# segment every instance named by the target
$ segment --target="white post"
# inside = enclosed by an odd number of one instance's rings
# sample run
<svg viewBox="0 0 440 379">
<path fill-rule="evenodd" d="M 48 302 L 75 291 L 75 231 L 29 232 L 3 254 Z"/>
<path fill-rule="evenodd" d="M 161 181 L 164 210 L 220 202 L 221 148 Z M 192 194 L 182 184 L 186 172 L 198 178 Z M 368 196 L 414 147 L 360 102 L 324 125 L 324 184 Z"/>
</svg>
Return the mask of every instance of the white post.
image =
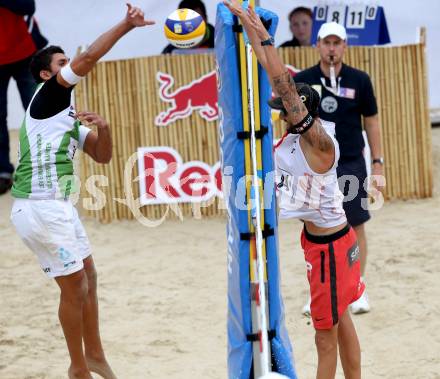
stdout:
<svg viewBox="0 0 440 379">
<path fill-rule="evenodd" d="M 255 377 L 265 376 L 271 371 L 270 367 L 267 319 L 266 304 L 266 288 L 264 275 L 265 269 L 265 263 L 263 257 L 262 244 L 263 240 L 262 236 L 261 219 L 260 194 L 260 180 L 258 176 L 256 152 L 255 121 L 253 75 L 253 53 L 251 45 L 247 42 L 246 47 L 246 54 L 248 86 L 248 95 L 250 119 L 250 129 L 251 139 L 250 139 L 253 174 L 252 187 L 253 185 L 255 213 L 252 213 L 252 219 L 254 226 L 256 241 L 257 262 L 258 286 L 257 313 L 257 324 L 260 336 L 260 365 L 261 373 L 255 373 Z"/>
</svg>

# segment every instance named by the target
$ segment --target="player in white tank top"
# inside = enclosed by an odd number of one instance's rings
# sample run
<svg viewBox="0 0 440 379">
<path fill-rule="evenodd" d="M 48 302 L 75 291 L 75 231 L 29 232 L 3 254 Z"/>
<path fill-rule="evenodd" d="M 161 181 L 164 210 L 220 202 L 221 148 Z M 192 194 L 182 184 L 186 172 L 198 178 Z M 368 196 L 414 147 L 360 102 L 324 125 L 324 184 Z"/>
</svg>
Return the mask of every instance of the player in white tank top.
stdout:
<svg viewBox="0 0 440 379">
<path fill-rule="evenodd" d="M 338 145 L 333 135 L 334 131 L 334 123 L 321 121 L 322 125 L 334 143 L 335 149 L 335 158 L 332 167 L 324 174 L 316 173 L 309 165 L 299 142 L 300 134 L 294 134 L 286 133 L 275 147 L 275 162 L 277 174 L 277 183 L 278 201 L 281 219 L 290 218 L 296 218 L 310 222 L 321 228 L 332 228 L 346 223 L 346 217 L 342 206 L 343 196 L 338 185 L 336 170 L 339 153 Z"/>
<path fill-rule="evenodd" d="M 270 107 L 281 110 L 281 117 L 286 123 L 286 134 L 275 149 L 281 217 L 298 217 L 304 221 L 305 226 L 301 239 L 305 257 L 312 301 L 311 306 L 311 314 L 316 332 L 315 341 L 318 353 L 317 379 L 327 379 L 335 377 L 339 341 L 342 361 L 346 377 L 360 379 L 360 347 L 354 327 L 347 309 L 349 304 L 362 294 L 363 288 L 360 279 L 359 251 L 354 231 L 348 226 L 342 207 L 342 198 L 338 188 L 335 170 L 339 155 L 338 146 L 333 137 L 333 132 L 328 132 L 318 116 L 319 94 L 308 85 L 294 83 L 291 77 L 274 46 L 274 41 L 262 23 L 260 18 L 250 6 L 246 11 L 237 0 L 225 0 L 224 3 L 240 20 L 245 29 L 259 62 L 265 69 L 273 85 L 274 92 L 281 97 L 269 101 Z"/>
</svg>

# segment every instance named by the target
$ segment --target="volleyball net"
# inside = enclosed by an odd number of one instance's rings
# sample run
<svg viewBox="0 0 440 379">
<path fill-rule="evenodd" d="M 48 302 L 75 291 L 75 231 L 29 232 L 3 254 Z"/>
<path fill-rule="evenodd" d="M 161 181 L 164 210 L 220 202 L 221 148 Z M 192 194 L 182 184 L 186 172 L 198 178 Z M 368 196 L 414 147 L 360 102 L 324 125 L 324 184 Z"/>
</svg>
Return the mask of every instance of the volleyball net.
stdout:
<svg viewBox="0 0 440 379">
<path fill-rule="evenodd" d="M 292 349 L 284 322 L 284 308 L 280 288 L 273 152 L 273 138 L 270 109 L 266 103 L 272 92 L 266 73 L 258 64 L 241 25 L 223 4 L 219 4 L 217 11 L 215 46 L 218 71 L 218 99 L 220 114 L 219 128 L 223 187 L 228 216 L 227 229 L 228 251 L 228 378 L 239 379 L 255 379 L 273 371 L 296 379 Z M 271 35 L 275 33 L 279 18 L 273 13 L 257 7 L 257 12 L 265 22 Z"/>
</svg>

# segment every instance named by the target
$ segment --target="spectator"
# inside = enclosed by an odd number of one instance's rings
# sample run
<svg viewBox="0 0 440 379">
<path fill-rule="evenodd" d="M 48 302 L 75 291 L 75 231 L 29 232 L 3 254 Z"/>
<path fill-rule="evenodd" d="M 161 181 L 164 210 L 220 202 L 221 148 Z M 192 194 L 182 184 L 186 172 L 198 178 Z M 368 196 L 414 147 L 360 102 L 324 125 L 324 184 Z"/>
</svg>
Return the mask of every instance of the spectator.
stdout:
<svg viewBox="0 0 440 379">
<path fill-rule="evenodd" d="M 47 44 L 47 40 L 40 34 L 32 16 L 35 10 L 35 4 L 33 0 L 0 0 L 0 195 L 5 193 L 12 187 L 12 175 L 14 168 L 10 160 L 10 154 L 9 137 L 7 123 L 7 92 L 10 79 L 13 78 L 16 82 L 24 109 L 26 109 L 32 97 L 35 87 L 35 82 L 29 70 L 29 65 L 32 55 L 39 49 L 43 47 Z M 24 20 L 26 15 L 28 23 Z"/>
<path fill-rule="evenodd" d="M 214 48 L 214 26 L 208 23 L 206 8 L 204 4 L 201 0 L 183 0 L 178 4 L 178 9 L 184 8 L 191 9 L 200 14 L 206 23 L 207 27 L 205 36 L 201 43 L 196 48 Z M 178 49 L 174 46 L 169 44 L 163 49 L 162 54 L 172 54 L 173 50 Z"/>
<path fill-rule="evenodd" d="M 290 30 L 292 33 L 293 37 L 291 40 L 287 41 L 280 45 L 280 47 L 288 47 L 307 46 L 311 46 L 311 38 L 313 15 L 312 10 L 309 8 L 301 6 L 293 9 L 289 14 L 288 18 L 290 26 Z"/>
<path fill-rule="evenodd" d="M 334 22 L 323 24 L 318 33 L 317 49 L 320 55 L 320 61 L 317 65 L 298 73 L 295 77 L 295 82 L 303 82 L 313 86 L 321 93 L 320 117 L 325 120 L 335 122 L 336 126 L 336 138 L 339 143 L 341 153 L 337 171 L 338 177 L 353 175 L 358 179 L 359 189 L 353 199 L 349 201 L 344 201 L 344 209 L 348 220 L 356 232 L 360 250 L 361 276 L 365 275 L 367 255 L 367 243 L 364 224 L 370 219 L 370 214 L 362 202 L 369 198 L 364 186 L 367 175 L 364 151 L 365 145 L 362 132 L 362 117 L 372 156 L 372 175 L 383 175 L 383 163 L 380 132 L 377 106 L 372 84 L 368 74 L 343 63 L 343 57 L 346 47 L 346 29 L 339 24 Z M 364 313 L 370 310 L 367 296 L 365 291 L 361 298 L 351 305 L 351 312 L 356 313 Z M 347 197 L 350 183 L 340 181 L 341 190 Z M 307 305 L 303 308 L 303 313 L 310 313 Z M 379 185 L 375 186 L 380 189 Z"/>
</svg>

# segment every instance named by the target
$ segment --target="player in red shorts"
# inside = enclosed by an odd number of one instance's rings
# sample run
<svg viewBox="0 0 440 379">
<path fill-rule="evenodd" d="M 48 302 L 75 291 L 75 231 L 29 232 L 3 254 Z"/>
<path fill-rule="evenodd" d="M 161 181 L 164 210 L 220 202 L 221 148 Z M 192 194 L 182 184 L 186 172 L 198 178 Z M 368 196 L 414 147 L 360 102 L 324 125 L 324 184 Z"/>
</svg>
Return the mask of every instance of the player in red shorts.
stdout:
<svg viewBox="0 0 440 379">
<path fill-rule="evenodd" d="M 223 2 L 232 12 L 240 18 L 259 61 L 269 75 L 275 92 L 279 97 L 269 102 L 270 106 L 281 111 L 281 117 L 286 123 L 286 132 L 275 148 L 275 158 L 278 178 L 277 185 L 279 196 L 280 218 L 298 218 L 305 222 L 301 240 L 304 251 L 311 296 L 311 314 L 316 332 L 315 341 L 318 353 L 317 379 L 334 379 L 336 371 L 338 346 L 345 377 L 352 379 L 361 379 L 360 346 L 348 309 L 349 304 L 358 299 L 364 291 L 364 285 L 360 280 L 359 249 L 354 231 L 348 224 L 342 205 L 343 196 L 338 187 L 336 168 L 339 156 L 339 148 L 334 136 L 334 124 L 318 119 L 319 94 L 309 86 L 304 84 L 295 84 L 275 49 L 273 40 L 251 7 L 247 13 L 236 0 Z"/>
</svg>

